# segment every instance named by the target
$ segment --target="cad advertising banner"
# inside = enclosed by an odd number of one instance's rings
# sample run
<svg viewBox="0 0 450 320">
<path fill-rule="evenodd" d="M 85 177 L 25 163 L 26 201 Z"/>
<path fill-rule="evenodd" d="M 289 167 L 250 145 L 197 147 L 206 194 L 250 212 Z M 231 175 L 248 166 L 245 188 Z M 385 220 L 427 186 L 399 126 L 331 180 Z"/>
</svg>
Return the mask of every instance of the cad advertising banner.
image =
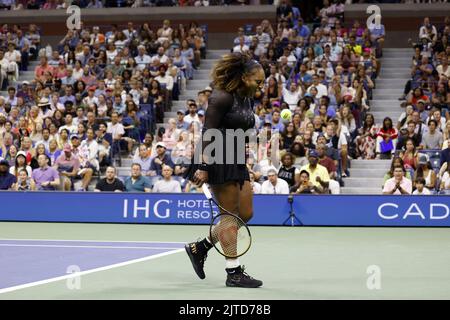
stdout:
<svg viewBox="0 0 450 320">
<path fill-rule="evenodd" d="M 176 194 L 108 193 L 31 192 L 0 192 L 0 221 L 87 222 L 114 223 L 193 224 L 208 224 L 211 218 L 211 212 L 208 201 L 203 194 L 192 194 L 188 193 Z M 431 226 L 450 227 L 450 204 L 449 197 L 437 196 L 329 195 L 294 195 L 292 205 L 292 211 L 287 195 L 254 195 L 254 213 L 249 225 L 284 225 L 323 226 Z M 217 208 L 213 206 L 213 211 L 217 213 Z"/>
</svg>

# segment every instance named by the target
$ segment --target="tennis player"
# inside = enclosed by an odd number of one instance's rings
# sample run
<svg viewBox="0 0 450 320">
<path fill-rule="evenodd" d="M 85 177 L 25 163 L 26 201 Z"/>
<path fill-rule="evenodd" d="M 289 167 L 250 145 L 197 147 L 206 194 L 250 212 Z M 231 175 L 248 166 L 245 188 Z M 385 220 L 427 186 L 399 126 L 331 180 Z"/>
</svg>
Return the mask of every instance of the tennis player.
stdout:
<svg viewBox="0 0 450 320">
<path fill-rule="evenodd" d="M 195 183 L 201 185 L 206 182 L 210 185 L 215 198 L 222 207 L 232 213 L 236 214 L 245 222 L 249 221 L 253 214 L 253 195 L 248 171 L 246 165 L 237 161 L 240 156 L 245 155 L 246 150 L 234 144 L 234 150 L 226 150 L 225 129 L 231 129 L 235 130 L 240 129 L 245 131 L 255 127 L 255 117 L 253 111 L 253 98 L 257 88 L 262 89 L 265 79 L 265 73 L 260 64 L 247 55 L 238 53 L 234 53 L 223 56 L 213 69 L 212 75 L 214 88 L 209 99 L 203 130 L 203 135 L 207 129 L 215 128 L 224 133 L 223 139 L 224 145 L 222 165 L 218 163 L 217 158 L 212 161 L 206 161 L 206 155 L 203 153 L 203 163 L 198 165 L 192 164 L 189 169 L 186 177 Z M 238 259 L 232 259 L 226 258 L 226 269 L 227 275 L 226 286 L 235 287 L 255 288 L 263 285 L 262 281 L 254 279 L 245 272 Z M 187 244 L 185 249 L 200 280 L 205 278 L 204 265 L 208 252 L 213 246 L 210 238 L 206 236 L 203 240 Z M 225 157 L 228 152 L 234 152 L 234 163 L 227 163 Z M 202 151 L 208 143 L 203 141 Z"/>
</svg>

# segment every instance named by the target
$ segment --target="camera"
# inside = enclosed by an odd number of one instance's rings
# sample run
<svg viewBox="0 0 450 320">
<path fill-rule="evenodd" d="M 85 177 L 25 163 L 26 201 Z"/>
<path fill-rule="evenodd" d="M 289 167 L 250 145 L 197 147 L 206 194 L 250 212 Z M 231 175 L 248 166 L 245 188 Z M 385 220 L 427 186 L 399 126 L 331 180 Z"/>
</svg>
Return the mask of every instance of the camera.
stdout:
<svg viewBox="0 0 450 320">
<path fill-rule="evenodd" d="M 288 197 L 288 203 L 292 204 L 293 202 L 293 196 L 291 193 Z"/>
</svg>

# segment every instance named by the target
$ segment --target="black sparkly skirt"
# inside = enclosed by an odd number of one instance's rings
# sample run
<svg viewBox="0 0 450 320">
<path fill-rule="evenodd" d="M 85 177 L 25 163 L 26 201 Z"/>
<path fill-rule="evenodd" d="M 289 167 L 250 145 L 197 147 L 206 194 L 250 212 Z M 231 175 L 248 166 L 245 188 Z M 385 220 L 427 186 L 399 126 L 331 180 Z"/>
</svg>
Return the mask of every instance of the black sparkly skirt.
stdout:
<svg viewBox="0 0 450 320">
<path fill-rule="evenodd" d="M 208 184 L 213 185 L 220 185 L 229 182 L 238 182 L 242 186 L 244 183 L 244 181 L 250 181 L 249 173 L 246 165 L 242 164 L 212 164 L 207 166 L 208 176 Z M 195 173 L 199 168 L 199 164 L 190 164 L 184 174 L 185 179 L 192 180 Z"/>
<path fill-rule="evenodd" d="M 237 155 L 231 163 L 226 163 L 224 158 L 223 160 L 222 163 L 214 163 L 207 166 L 208 176 L 208 184 L 213 185 L 219 185 L 224 184 L 228 182 L 238 182 L 242 188 L 244 181 L 250 181 L 249 173 L 246 165 L 241 162 L 237 162 Z M 184 174 L 184 178 L 192 181 L 193 177 L 195 173 L 199 168 L 199 164 L 194 163 L 193 159 L 191 159 L 191 163 L 188 165 L 187 169 Z M 245 154 L 245 148 L 241 150 L 237 148 L 237 143 L 234 146 L 234 155 L 241 154 Z M 226 147 L 224 144 L 224 157 L 227 153 Z M 248 157 L 246 155 L 245 159 Z"/>
</svg>

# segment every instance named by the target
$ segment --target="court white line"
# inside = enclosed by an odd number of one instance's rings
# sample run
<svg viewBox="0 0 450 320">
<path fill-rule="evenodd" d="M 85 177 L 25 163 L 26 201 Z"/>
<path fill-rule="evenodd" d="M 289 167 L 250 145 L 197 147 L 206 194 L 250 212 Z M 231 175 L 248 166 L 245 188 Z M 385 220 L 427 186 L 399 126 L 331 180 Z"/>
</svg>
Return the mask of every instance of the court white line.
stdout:
<svg viewBox="0 0 450 320">
<path fill-rule="evenodd" d="M 0 289 L 0 294 L 11 292 L 23 289 L 59 281 L 77 277 L 97 272 L 109 270 L 115 268 L 121 267 L 158 258 L 169 255 L 184 251 L 184 249 L 179 249 L 150 256 L 123 262 L 102 267 L 84 271 L 72 273 L 67 275 L 57 277 L 43 280 L 24 284 L 16 286 Z"/>
<path fill-rule="evenodd" d="M 101 249 L 105 248 L 108 249 L 142 249 L 153 250 L 157 249 L 168 250 L 176 249 L 177 248 L 169 247 L 135 247 L 127 246 L 129 247 L 111 246 L 86 246 L 78 245 L 80 246 L 74 245 L 46 245 L 18 244 L 1 244 L 0 242 L 0 247 L 36 247 L 63 248 L 84 248 Z"/>
<path fill-rule="evenodd" d="M 120 240 L 77 240 L 69 239 L 71 240 L 59 239 L 27 239 L 5 238 L 0 238 L 0 241 L 4 241 L 2 240 L 9 241 L 45 241 L 52 242 L 50 241 L 59 242 L 110 242 L 115 243 L 113 242 L 122 243 L 170 243 L 181 244 L 185 244 L 186 242 L 161 241 L 136 241 L 130 240 L 126 241 Z"/>
</svg>

